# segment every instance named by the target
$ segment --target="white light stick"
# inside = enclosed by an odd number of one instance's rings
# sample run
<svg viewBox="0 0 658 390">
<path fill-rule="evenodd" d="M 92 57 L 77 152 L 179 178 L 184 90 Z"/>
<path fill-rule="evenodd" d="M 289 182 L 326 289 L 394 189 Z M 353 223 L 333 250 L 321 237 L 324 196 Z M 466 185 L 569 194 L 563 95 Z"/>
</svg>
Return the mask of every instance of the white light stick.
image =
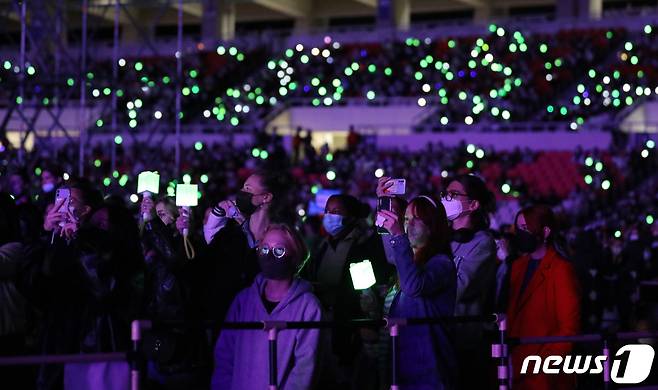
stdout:
<svg viewBox="0 0 658 390">
<path fill-rule="evenodd" d="M 359 263 L 354 263 L 350 264 L 350 273 L 354 288 L 357 290 L 364 290 L 369 288 L 375 284 L 376 280 L 372 266 L 370 260 L 365 260 Z"/>
<path fill-rule="evenodd" d="M 142 193 L 144 198 L 151 198 L 152 194 L 159 194 L 159 182 L 160 176 L 157 172 L 143 171 L 138 176 L 138 181 L 137 192 Z M 150 219 L 150 213 L 143 213 L 142 217 L 145 222 Z"/>
<path fill-rule="evenodd" d="M 183 207 L 188 217 L 190 213 L 190 207 L 198 205 L 198 186 L 195 184 L 177 184 L 176 189 L 176 206 Z M 183 234 L 187 237 L 187 229 L 184 229 Z"/>
<path fill-rule="evenodd" d="M 186 217 L 189 218 L 190 212 L 190 207 L 198 205 L 198 186 L 195 184 L 177 184 L 176 189 L 176 206 L 182 207 Z M 186 255 L 188 259 L 193 259 L 195 256 L 195 252 L 193 247 L 188 238 L 189 233 L 188 228 L 183 228 L 183 238 Z"/>
</svg>

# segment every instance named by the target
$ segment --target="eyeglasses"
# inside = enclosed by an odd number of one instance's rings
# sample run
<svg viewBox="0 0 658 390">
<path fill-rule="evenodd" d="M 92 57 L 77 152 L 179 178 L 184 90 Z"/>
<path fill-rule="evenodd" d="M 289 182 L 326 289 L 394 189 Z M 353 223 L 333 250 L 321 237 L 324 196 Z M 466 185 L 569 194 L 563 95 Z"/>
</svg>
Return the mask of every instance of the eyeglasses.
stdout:
<svg viewBox="0 0 658 390">
<path fill-rule="evenodd" d="M 450 201 L 454 199 L 459 196 L 465 197 L 469 197 L 468 196 L 467 194 L 460 193 L 456 191 L 444 191 L 439 194 L 441 198 L 447 200 L 445 201 Z"/>
<path fill-rule="evenodd" d="M 257 249 L 258 253 L 264 255 L 268 255 L 271 251 L 274 257 L 278 259 L 281 259 L 286 254 L 286 250 L 285 247 L 274 247 L 270 248 L 270 247 L 265 245 L 265 246 L 260 247 Z"/>
</svg>

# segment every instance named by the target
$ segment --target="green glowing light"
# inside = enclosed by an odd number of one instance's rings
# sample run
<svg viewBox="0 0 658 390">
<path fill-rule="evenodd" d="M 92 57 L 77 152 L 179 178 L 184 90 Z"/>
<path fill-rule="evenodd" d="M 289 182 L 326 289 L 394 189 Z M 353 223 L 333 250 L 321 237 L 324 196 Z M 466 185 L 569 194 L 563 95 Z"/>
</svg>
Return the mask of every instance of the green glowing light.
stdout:
<svg viewBox="0 0 658 390">
<path fill-rule="evenodd" d="M 198 142 L 195 142 L 194 146 L 195 150 L 200 151 L 203 149 L 203 143 L 200 141 L 196 141 Z"/>
<path fill-rule="evenodd" d="M 118 135 L 116 136 L 115 136 L 114 140 L 115 144 L 119 145 L 122 144 L 123 141 L 122 136 Z"/>
<path fill-rule="evenodd" d="M 136 62 L 134 66 L 135 70 L 137 71 L 141 71 L 143 68 L 143 64 L 140 62 Z"/>
<path fill-rule="evenodd" d="M 100 159 L 95 159 L 94 162 L 94 166 L 97 168 L 101 167 L 102 164 Z"/>
</svg>

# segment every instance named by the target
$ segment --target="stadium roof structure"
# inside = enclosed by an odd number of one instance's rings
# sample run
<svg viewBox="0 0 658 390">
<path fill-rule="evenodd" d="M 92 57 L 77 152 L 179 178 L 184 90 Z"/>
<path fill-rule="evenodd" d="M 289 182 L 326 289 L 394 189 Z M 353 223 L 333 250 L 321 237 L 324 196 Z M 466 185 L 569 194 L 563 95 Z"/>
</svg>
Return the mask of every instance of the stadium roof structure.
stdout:
<svg viewBox="0 0 658 390">
<path fill-rule="evenodd" d="M 119 19 L 122 41 L 135 41 L 146 33 L 158 37 L 175 37 L 179 3 L 183 10 L 184 35 L 197 35 L 201 40 L 230 39 L 239 34 L 267 30 L 284 30 L 290 33 L 305 33 L 350 28 L 354 26 L 379 26 L 389 23 L 397 28 L 406 29 L 415 24 L 436 23 L 466 23 L 515 18 L 598 18 L 604 11 L 656 6 L 655 1 L 639 0 L 627 1 L 617 0 L 331 0 L 92 0 L 82 1 L 78 0 L 26 0 L 28 13 L 44 12 L 52 17 L 61 12 L 66 23 L 60 27 L 73 33 L 81 29 L 81 3 L 87 3 L 90 26 L 101 30 L 110 38 L 115 17 L 113 9 L 118 1 L 120 5 Z M 0 18 L 8 21 L 0 31 L 19 33 L 20 29 L 20 6 L 18 0 L 0 1 Z M 142 26 L 141 30 L 136 28 L 137 23 Z"/>
</svg>

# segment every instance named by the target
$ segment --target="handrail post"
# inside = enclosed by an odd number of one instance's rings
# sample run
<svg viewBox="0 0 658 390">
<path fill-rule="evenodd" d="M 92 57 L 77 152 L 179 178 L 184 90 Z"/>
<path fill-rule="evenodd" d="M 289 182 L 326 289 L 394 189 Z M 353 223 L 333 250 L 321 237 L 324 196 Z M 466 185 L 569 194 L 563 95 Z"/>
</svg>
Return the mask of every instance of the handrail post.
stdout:
<svg viewBox="0 0 658 390">
<path fill-rule="evenodd" d="M 606 337 L 603 341 L 603 349 L 602 353 L 606 358 L 603 364 L 603 379 L 604 389 L 610 389 L 610 351 L 608 345 L 608 341 Z"/>
<path fill-rule="evenodd" d="M 263 321 L 263 329 L 268 333 L 269 353 L 269 383 L 268 390 L 277 390 L 278 386 L 277 352 L 277 345 L 278 331 L 286 328 L 286 322 L 280 321 Z"/>
<path fill-rule="evenodd" d="M 389 330 L 389 332 L 391 343 L 391 390 L 399 390 L 397 374 L 397 356 L 398 352 L 397 350 L 398 344 L 399 330 L 400 326 L 406 325 L 406 319 L 386 318 L 386 326 Z"/>
<path fill-rule="evenodd" d="M 510 388 L 510 382 L 508 352 L 508 346 L 506 340 L 506 316 L 503 314 L 496 314 L 496 321 L 499 332 L 499 342 L 492 345 L 491 355 L 493 359 L 498 359 L 497 373 L 498 385 L 499 390 L 506 390 Z"/>
<path fill-rule="evenodd" d="M 132 355 L 130 359 L 130 367 L 131 371 L 130 376 L 131 390 L 139 390 L 141 379 L 141 371 L 144 366 L 144 361 L 141 349 L 142 331 L 151 329 L 152 324 L 151 321 L 145 320 L 134 320 L 131 324 Z"/>
</svg>

